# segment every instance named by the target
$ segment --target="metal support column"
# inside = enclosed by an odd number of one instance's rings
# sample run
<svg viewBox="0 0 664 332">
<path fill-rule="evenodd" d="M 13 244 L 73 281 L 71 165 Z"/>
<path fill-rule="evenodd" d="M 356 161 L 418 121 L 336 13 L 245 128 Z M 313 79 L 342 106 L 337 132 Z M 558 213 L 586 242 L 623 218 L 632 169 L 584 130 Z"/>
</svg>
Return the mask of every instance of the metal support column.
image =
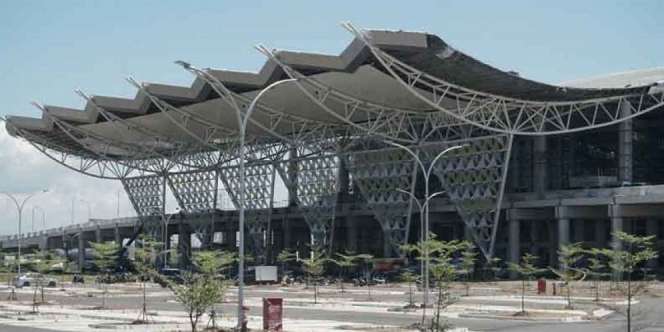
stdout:
<svg viewBox="0 0 664 332">
<path fill-rule="evenodd" d="M 618 161 L 618 179 L 620 183 L 631 183 L 633 178 L 633 147 L 632 143 L 633 139 L 633 132 L 632 119 L 622 121 L 619 125 Z M 624 102 L 621 106 L 620 112 L 622 116 L 626 117 L 632 114 L 632 108 L 629 102 Z"/>
</svg>

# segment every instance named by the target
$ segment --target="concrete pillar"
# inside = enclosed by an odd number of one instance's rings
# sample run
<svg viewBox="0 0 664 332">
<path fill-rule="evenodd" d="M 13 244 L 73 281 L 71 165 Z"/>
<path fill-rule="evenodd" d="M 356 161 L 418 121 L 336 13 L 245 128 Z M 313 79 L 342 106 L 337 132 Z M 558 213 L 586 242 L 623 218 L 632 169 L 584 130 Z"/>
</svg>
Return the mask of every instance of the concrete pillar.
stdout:
<svg viewBox="0 0 664 332">
<path fill-rule="evenodd" d="M 571 220 L 570 215 L 569 208 L 564 206 L 559 206 L 555 208 L 555 214 L 557 225 L 557 248 L 559 249 L 563 246 L 570 243 L 570 224 Z M 555 257 L 558 257 L 557 253 Z"/>
<path fill-rule="evenodd" d="M 535 136 L 533 145 L 534 155 L 533 187 L 535 193 L 540 197 L 542 197 L 547 189 L 548 184 L 548 180 L 547 149 L 547 140 L 546 136 Z"/>
<path fill-rule="evenodd" d="M 508 218 L 508 261 L 517 264 L 520 260 L 520 221 L 514 218 Z M 507 213 L 508 217 L 509 217 L 510 213 Z"/>
<path fill-rule="evenodd" d="M 611 227 L 611 247 L 614 249 L 621 249 L 621 243 L 617 241 L 617 240 L 613 234 L 619 231 L 623 231 L 624 227 L 624 222 L 622 210 L 622 205 L 613 204 L 608 206 L 608 215 L 610 219 Z"/>
<path fill-rule="evenodd" d="M 98 225 L 97 228 L 95 230 L 95 242 L 100 243 L 98 242 L 102 242 L 101 228 Z"/>
<path fill-rule="evenodd" d="M 558 249 L 562 248 L 561 247 L 570 243 L 570 219 L 566 218 L 559 218 L 558 220 L 557 218 L 558 244 Z M 557 253 L 555 257 L 558 257 Z M 562 266 L 559 268 L 563 268 Z"/>
<path fill-rule="evenodd" d="M 346 230 L 347 228 L 346 236 L 347 250 L 355 252 L 358 250 L 358 223 L 357 225 L 358 219 L 351 216 L 347 216 L 346 219 Z"/>
<path fill-rule="evenodd" d="M 659 227 L 658 220 L 654 218 L 651 217 L 646 220 L 646 235 L 649 236 L 653 235 L 657 236 L 659 232 Z M 658 260 L 656 259 L 652 259 L 654 260 L 650 260 L 647 264 L 649 268 L 654 269 L 658 267 Z M 656 237 L 654 242 L 654 246 L 656 251 L 659 251 L 657 237 Z"/>
<path fill-rule="evenodd" d="M 631 183 L 633 180 L 633 148 L 632 144 L 633 136 L 633 132 L 632 119 L 620 122 L 619 127 L 618 158 L 618 179 L 619 183 Z M 621 113 L 622 117 L 631 115 L 632 111 L 631 105 L 627 102 L 624 102 L 621 106 Z"/>
<path fill-rule="evenodd" d="M 78 237 L 78 258 L 77 258 L 79 270 L 81 272 L 83 271 L 83 267 L 85 262 L 85 248 L 84 235 L 85 233 L 81 230 Z"/>
<path fill-rule="evenodd" d="M 624 221 L 622 217 L 618 216 L 613 216 L 611 219 L 611 234 L 612 240 L 611 247 L 614 249 L 621 249 L 622 245 L 621 244 L 616 238 L 613 234 L 619 231 L 623 231 L 623 227 Z"/>
<path fill-rule="evenodd" d="M 117 244 L 122 245 L 122 240 L 120 234 L 120 229 L 118 225 L 116 224 L 114 228 L 114 240 Z"/>
</svg>

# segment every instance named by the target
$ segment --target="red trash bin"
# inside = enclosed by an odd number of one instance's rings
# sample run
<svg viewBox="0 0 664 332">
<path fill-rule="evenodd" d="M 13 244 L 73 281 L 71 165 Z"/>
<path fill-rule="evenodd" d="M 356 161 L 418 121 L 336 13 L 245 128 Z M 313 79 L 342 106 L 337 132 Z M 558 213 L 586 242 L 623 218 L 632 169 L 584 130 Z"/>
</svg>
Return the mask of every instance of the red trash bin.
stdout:
<svg viewBox="0 0 664 332">
<path fill-rule="evenodd" d="M 263 298 L 263 329 L 266 331 L 282 331 L 283 327 L 282 323 L 283 309 L 283 298 Z"/>
<path fill-rule="evenodd" d="M 537 283 L 537 293 L 540 294 L 546 294 L 546 280 L 544 279 L 539 279 Z"/>
</svg>

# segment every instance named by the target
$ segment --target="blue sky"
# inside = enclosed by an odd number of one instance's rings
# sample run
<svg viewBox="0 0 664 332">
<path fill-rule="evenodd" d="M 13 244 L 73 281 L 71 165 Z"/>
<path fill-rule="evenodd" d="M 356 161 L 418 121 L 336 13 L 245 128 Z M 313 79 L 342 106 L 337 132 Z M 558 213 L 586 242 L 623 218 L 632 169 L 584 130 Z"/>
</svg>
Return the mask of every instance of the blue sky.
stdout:
<svg viewBox="0 0 664 332">
<path fill-rule="evenodd" d="M 53 105 L 80 107 L 84 102 L 72 92 L 78 87 L 91 94 L 134 96 L 135 90 L 123 80 L 129 74 L 140 80 L 189 85 L 193 78 L 172 62 L 181 58 L 203 67 L 226 68 L 253 71 L 258 69 L 266 59 L 252 48 L 254 44 L 262 43 L 271 48 L 302 50 L 337 54 L 351 41 L 351 35 L 339 26 L 340 21 L 350 21 L 361 27 L 426 31 L 439 35 L 453 46 L 501 69 L 518 71 L 522 76 L 551 83 L 631 69 L 664 66 L 664 1 L 402 1 L 122 1 L 54 1 L 2 0 L 0 4 L 0 114 L 40 115 L 28 102 L 34 100 Z M 16 158 L 32 153 L 29 147 L 17 146 L 13 139 L 0 137 L 0 171 L 7 180 L 0 187 L 20 191 L 43 186 L 66 188 L 50 194 L 48 199 L 59 203 L 39 203 L 53 205 L 54 225 L 66 222 L 65 204 L 71 195 L 98 195 L 94 210 L 98 217 L 111 217 L 115 208 L 115 185 L 111 188 L 64 169 L 39 156 L 29 157 L 36 160 L 33 166 L 17 165 Z M 33 167 L 42 175 L 32 176 L 29 167 Z M 103 202 L 105 194 L 111 202 Z"/>
</svg>

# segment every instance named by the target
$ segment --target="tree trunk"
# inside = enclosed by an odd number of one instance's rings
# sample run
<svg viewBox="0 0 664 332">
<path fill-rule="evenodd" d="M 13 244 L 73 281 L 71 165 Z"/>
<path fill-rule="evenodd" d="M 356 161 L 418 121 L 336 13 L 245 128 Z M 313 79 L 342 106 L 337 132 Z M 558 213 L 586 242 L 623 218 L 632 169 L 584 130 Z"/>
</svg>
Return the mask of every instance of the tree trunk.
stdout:
<svg viewBox="0 0 664 332">
<path fill-rule="evenodd" d="M 194 316 L 192 312 L 190 312 L 189 315 L 190 323 L 192 332 L 196 332 L 196 329 L 197 323 L 193 316 Z"/>
<path fill-rule="evenodd" d="M 442 304 L 442 300 L 443 296 L 442 287 L 441 283 L 439 283 L 438 290 L 438 298 L 436 311 L 435 326 L 435 331 L 439 331 L 440 329 L 440 313 Z"/>
<path fill-rule="evenodd" d="M 631 332 L 631 301 L 632 297 L 631 286 L 631 270 L 628 274 L 628 279 L 627 284 L 628 282 L 627 301 L 628 299 L 627 308 L 627 332 Z"/>
<path fill-rule="evenodd" d="M 523 279 L 522 282 L 521 307 L 521 311 L 524 315 L 525 313 L 525 279 Z"/>
</svg>

